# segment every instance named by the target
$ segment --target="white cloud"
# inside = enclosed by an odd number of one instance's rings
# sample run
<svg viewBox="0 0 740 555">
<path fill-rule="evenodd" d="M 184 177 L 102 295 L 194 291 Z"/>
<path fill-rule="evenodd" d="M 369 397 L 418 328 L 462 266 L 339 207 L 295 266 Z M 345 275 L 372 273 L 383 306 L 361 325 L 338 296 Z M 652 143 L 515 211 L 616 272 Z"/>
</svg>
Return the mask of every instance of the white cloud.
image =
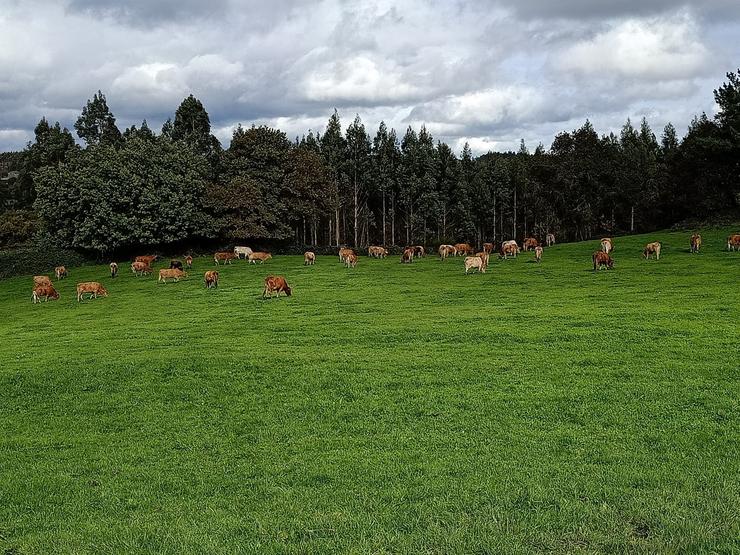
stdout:
<svg viewBox="0 0 740 555">
<path fill-rule="evenodd" d="M 668 80 L 694 77 L 701 74 L 707 69 L 710 52 L 699 38 L 697 26 L 687 13 L 670 18 L 631 19 L 617 23 L 588 40 L 582 41 L 565 48 L 559 55 L 555 63 L 558 69 L 586 74 L 596 78 L 600 75 L 608 76 L 613 72 L 622 77 L 646 80 Z"/>
</svg>

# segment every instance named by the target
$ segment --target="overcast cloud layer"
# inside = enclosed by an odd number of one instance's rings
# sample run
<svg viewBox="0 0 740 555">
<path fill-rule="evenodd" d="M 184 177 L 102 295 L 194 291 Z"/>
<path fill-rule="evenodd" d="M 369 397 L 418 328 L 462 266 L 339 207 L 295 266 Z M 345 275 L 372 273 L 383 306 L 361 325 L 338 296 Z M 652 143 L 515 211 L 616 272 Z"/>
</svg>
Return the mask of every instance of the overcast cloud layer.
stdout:
<svg viewBox="0 0 740 555">
<path fill-rule="evenodd" d="M 715 111 L 712 92 L 740 62 L 740 1 L 709 0 L 680 3 L 673 0 L 539 0 L 454 2 L 447 0 L 370 1 L 246 0 L 0 0 L 0 151 L 19 149 L 31 138 L 34 125 L 43 116 L 71 127 L 85 102 L 98 88 L 104 91 L 121 129 L 145 118 L 156 130 L 190 92 L 202 100 L 210 115 L 214 132 L 226 146 L 236 124 L 264 123 L 281 128 L 292 138 L 311 129 L 321 131 L 336 106 L 346 125 L 358 112 L 372 133 L 381 119 L 400 131 L 425 124 L 435 136 L 459 150 L 466 140 L 476 152 L 516 148 L 521 137 L 532 147 L 541 142 L 549 147 L 556 132 L 576 128 L 588 117 L 602 134 L 619 128 L 625 119 L 646 116 L 657 133 L 670 120 L 682 134 L 694 114 Z"/>
</svg>

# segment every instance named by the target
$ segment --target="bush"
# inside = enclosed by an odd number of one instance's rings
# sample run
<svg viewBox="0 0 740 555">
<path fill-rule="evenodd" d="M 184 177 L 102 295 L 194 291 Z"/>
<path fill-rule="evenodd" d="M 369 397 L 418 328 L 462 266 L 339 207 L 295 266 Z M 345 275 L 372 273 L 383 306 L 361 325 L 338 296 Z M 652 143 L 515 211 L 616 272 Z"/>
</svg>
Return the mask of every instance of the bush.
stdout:
<svg viewBox="0 0 740 555">
<path fill-rule="evenodd" d="M 38 226 L 38 218 L 34 212 L 25 210 L 9 210 L 0 215 L 0 247 L 14 247 L 25 244 L 30 242 L 37 230 Z"/>
<path fill-rule="evenodd" d="M 76 251 L 54 247 L 50 245 L 36 244 L 28 247 L 5 250 L 0 250 L 0 278 L 4 278 L 21 275 L 35 275 L 50 274 L 56 266 L 63 265 L 71 267 L 92 263 L 94 260 Z"/>
</svg>

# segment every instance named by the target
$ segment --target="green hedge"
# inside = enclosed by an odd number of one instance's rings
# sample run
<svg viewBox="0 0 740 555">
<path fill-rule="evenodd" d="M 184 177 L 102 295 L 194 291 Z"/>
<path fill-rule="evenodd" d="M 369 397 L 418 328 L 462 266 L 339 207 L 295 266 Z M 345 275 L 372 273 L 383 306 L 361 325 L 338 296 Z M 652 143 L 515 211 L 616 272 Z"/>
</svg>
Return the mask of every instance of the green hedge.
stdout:
<svg viewBox="0 0 740 555">
<path fill-rule="evenodd" d="M 36 275 L 51 274 L 56 266 L 63 265 L 72 267 L 94 262 L 94 260 L 76 251 L 41 245 L 0 251 L 0 278 L 4 278 L 21 275 Z"/>
</svg>

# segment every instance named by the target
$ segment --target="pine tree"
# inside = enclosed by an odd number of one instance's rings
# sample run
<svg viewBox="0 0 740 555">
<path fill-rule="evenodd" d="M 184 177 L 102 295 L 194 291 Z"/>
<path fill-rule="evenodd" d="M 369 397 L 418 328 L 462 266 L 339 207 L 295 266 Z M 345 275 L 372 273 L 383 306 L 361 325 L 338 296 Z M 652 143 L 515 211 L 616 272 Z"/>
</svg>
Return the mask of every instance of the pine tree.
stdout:
<svg viewBox="0 0 740 555">
<path fill-rule="evenodd" d="M 84 140 L 88 146 L 105 145 L 110 146 L 118 146 L 121 142 L 121 133 L 116 124 L 116 119 L 108 108 L 105 95 L 99 90 L 87 104 L 83 109 L 74 126 L 79 137 Z"/>
</svg>

